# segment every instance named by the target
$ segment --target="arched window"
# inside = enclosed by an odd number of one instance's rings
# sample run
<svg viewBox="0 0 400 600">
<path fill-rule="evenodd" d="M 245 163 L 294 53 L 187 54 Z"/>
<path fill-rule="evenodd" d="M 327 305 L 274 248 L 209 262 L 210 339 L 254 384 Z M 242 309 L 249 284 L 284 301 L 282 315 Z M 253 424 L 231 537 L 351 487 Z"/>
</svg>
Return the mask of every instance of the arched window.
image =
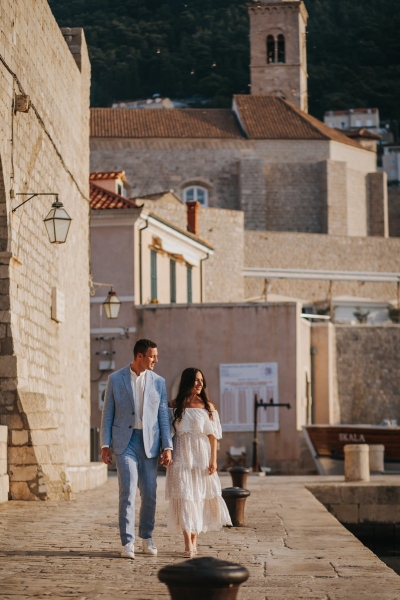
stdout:
<svg viewBox="0 0 400 600">
<path fill-rule="evenodd" d="M 267 35 L 267 64 L 276 63 L 285 63 L 285 38 L 283 34 L 279 34 L 276 39 L 273 35 Z"/>
<path fill-rule="evenodd" d="M 273 36 L 268 34 L 267 39 L 267 63 L 274 63 L 276 62 L 275 57 L 275 40 Z"/>
<path fill-rule="evenodd" d="M 208 205 L 208 191 L 206 188 L 199 186 L 191 186 L 183 189 L 183 198 L 184 202 L 198 201 L 201 205 L 206 206 Z"/>
<path fill-rule="evenodd" d="M 279 33 L 277 40 L 277 62 L 280 63 L 285 63 L 285 40 L 284 35 L 280 34 Z"/>
</svg>

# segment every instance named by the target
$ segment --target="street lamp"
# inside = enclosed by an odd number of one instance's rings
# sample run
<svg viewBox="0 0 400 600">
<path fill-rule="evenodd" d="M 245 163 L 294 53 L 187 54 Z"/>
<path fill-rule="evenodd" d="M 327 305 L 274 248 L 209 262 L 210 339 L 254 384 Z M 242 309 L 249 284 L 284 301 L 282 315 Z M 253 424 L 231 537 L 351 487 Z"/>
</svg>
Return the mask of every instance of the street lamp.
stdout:
<svg viewBox="0 0 400 600">
<path fill-rule="evenodd" d="M 117 318 L 121 307 L 121 302 L 112 286 L 107 297 L 103 304 L 107 318 L 112 319 Z"/>
<path fill-rule="evenodd" d="M 57 195 L 56 201 L 51 205 L 53 206 L 44 220 L 48 235 L 51 243 L 64 243 L 66 240 L 71 222 L 71 219 L 59 200 Z"/>
<path fill-rule="evenodd" d="M 108 283 L 99 283 L 93 282 L 91 275 L 90 278 L 90 295 L 93 296 L 95 295 L 97 289 L 103 287 L 109 287 L 110 289 L 106 299 L 102 304 L 105 310 L 107 318 L 114 319 L 118 317 L 120 308 L 121 306 L 121 302 L 116 293 L 112 284 Z"/>
<path fill-rule="evenodd" d="M 19 208 L 37 196 L 55 196 L 56 200 L 52 205 L 51 209 L 45 218 L 44 221 L 50 242 L 53 243 L 60 244 L 65 242 L 68 234 L 71 221 L 72 220 L 64 208 L 62 203 L 58 200 L 58 194 L 54 193 L 17 193 L 16 196 L 31 196 L 12 210 L 13 213 Z"/>
</svg>

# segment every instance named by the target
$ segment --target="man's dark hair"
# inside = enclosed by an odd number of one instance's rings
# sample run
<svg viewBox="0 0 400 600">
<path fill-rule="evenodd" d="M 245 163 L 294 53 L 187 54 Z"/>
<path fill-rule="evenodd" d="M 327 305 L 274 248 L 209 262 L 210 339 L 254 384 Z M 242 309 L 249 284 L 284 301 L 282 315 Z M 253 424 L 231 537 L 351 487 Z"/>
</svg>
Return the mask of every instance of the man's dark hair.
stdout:
<svg viewBox="0 0 400 600">
<path fill-rule="evenodd" d="M 134 358 L 140 353 L 144 355 L 146 354 L 148 349 L 151 348 L 157 348 L 157 344 L 147 339 L 141 339 L 136 342 L 133 350 Z"/>
</svg>

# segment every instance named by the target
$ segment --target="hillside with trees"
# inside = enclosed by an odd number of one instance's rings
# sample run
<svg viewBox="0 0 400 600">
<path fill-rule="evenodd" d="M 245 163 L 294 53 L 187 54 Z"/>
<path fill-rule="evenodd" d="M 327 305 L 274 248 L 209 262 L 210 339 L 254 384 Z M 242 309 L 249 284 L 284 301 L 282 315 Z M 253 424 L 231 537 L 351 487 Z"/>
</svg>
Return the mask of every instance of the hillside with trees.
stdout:
<svg viewBox="0 0 400 600">
<path fill-rule="evenodd" d="M 245 0 L 127 0 L 49 0 L 50 6 L 60 26 L 84 27 L 92 68 L 92 106 L 110 106 L 113 101 L 143 98 L 158 94 L 172 98 L 205 97 L 213 107 L 230 106 L 233 93 L 249 93 L 249 26 Z M 379 107 L 382 119 L 400 120 L 400 3 L 392 0 L 304 0 L 309 14 L 307 39 L 310 112 L 321 119 L 325 110 L 358 107 Z"/>
</svg>

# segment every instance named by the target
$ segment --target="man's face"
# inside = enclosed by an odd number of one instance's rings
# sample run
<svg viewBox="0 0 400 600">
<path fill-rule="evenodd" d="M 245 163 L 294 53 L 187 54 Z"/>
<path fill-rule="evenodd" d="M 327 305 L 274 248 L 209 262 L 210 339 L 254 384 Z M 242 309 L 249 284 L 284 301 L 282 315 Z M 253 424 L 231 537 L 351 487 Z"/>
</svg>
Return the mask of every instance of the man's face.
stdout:
<svg viewBox="0 0 400 600">
<path fill-rule="evenodd" d="M 140 367 L 149 370 L 154 370 L 154 366 L 158 361 L 158 349 L 156 348 L 148 348 L 146 354 L 143 354 L 139 353 L 138 356 L 139 361 L 140 359 Z"/>
</svg>

